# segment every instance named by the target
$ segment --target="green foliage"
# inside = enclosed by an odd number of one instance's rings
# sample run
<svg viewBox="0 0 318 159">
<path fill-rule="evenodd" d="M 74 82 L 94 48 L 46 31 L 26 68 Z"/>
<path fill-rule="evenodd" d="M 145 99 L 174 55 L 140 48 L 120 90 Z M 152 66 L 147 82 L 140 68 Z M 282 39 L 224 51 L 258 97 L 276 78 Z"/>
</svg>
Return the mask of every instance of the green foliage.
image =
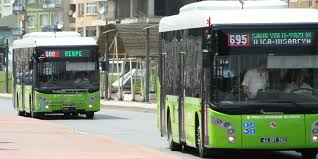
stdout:
<svg viewBox="0 0 318 159">
<path fill-rule="evenodd" d="M 5 93 L 6 91 L 6 84 L 5 77 L 6 77 L 5 75 L 5 71 L 0 71 L 0 93 Z M 9 93 L 12 93 L 12 73 L 9 73 Z"/>
<path fill-rule="evenodd" d="M 0 38 L 0 48 L 5 48 L 6 46 L 6 39 L 2 38 Z"/>
</svg>

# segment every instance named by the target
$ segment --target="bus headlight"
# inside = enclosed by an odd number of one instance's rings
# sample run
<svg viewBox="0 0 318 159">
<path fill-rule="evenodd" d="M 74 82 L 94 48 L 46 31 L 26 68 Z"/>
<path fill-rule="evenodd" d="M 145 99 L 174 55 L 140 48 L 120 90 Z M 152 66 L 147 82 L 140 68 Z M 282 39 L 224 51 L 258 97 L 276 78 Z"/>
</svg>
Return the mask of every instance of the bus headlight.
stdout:
<svg viewBox="0 0 318 159">
<path fill-rule="evenodd" d="M 317 135 L 313 135 L 315 136 L 312 136 L 312 141 L 314 142 L 318 142 L 318 136 Z"/>
<path fill-rule="evenodd" d="M 228 139 L 229 142 L 231 143 L 235 143 L 235 137 L 233 136 L 229 136 Z"/>
<path fill-rule="evenodd" d="M 312 129 L 312 133 L 315 134 L 317 134 L 318 133 L 318 129 L 316 128 L 314 129 Z"/>
</svg>

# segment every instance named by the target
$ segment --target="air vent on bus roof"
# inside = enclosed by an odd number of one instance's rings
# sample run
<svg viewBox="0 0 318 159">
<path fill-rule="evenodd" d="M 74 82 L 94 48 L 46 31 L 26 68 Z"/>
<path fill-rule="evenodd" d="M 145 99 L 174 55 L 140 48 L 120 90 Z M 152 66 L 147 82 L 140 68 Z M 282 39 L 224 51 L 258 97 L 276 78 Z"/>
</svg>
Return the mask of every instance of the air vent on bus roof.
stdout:
<svg viewBox="0 0 318 159">
<path fill-rule="evenodd" d="M 238 1 L 200 1 L 202 2 L 197 2 L 186 5 L 180 8 L 180 13 L 190 12 L 197 11 L 206 11 L 225 10 L 235 10 L 242 9 L 242 4 Z M 277 9 L 288 8 L 288 4 L 285 2 L 278 0 L 264 0 L 262 1 L 243 1 L 243 8 L 246 9 Z"/>
<path fill-rule="evenodd" d="M 34 33 L 29 33 L 23 36 L 24 40 L 26 38 L 68 38 L 77 37 L 81 37 L 79 33 L 75 32 L 32 32 Z"/>
</svg>

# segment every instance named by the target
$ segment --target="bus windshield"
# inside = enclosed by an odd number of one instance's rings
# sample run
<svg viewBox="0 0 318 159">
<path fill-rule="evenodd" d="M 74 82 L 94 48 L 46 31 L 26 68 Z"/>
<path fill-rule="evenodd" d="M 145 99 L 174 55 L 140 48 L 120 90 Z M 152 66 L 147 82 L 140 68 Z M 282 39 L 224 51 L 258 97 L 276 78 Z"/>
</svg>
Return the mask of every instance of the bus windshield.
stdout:
<svg viewBox="0 0 318 159">
<path fill-rule="evenodd" d="M 98 72 L 99 74 L 97 63 L 96 61 L 73 61 L 64 60 L 62 61 L 49 61 L 41 62 L 37 63 L 37 71 L 36 75 L 37 83 L 37 87 L 41 89 L 55 89 L 53 90 L 60 89 L 98 89 L 99 85 Z"/>
<path fill-rule="evenodd" d="M 318 106 L 318 56 L 314 55 L 285 55 L 283 56 L 272 54 L 266 55 L 238 55 L 218 56 L 214 60 L 212 87 L 212 99 L 218 106 L 222 107 L 237 106 L 242 107 L 252 105 L 259 105 L 263 107 L 267 105 L 272 106 L 286 105 L 306 107 Z"/>
</svg>

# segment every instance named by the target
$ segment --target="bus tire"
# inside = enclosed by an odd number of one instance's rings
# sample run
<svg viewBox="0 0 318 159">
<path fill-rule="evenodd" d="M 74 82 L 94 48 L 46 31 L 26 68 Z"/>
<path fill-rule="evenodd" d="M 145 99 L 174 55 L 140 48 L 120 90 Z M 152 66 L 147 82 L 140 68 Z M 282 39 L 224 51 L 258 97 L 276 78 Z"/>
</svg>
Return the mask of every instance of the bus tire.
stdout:
<svg viewBox="0 0 318 159">
<path fill-rule="evenodd" d="M 76 113 L 72 113 L 72 117 L 74 118 L 78 118 L 79 114 L 80 113 L 74 112 Z"/>
<path fill-rule="evenodd" d="M 93 119 L 94 117 L 94 112 L 87 112 L 86 114 L 86 118 L 89 119 Z"/>
<path fill-rule="evenodd" d="M 25 116 L 25 112 L 23 111 L 18 111 L 18 115 L 21 116 Z"/>
<path fill-rule="evenodd" d="M 27 117 L 31 117 L 31 112 L 29 114 L 26 110 L 25 113 L 26 118 Z M 30 107 L 29 110 L 31 111 L 31 105 L 28 107 Z"/>
<path fill-rule="evenodd" d="M 181 150 L 181 145 L 173 141 L 172 131 L 171 124 L 171 119 L 169 113 L 168 115 L 168 134 L 167 132 L 168 136 L 167 134 L 168 137 L 169 147 L 171 151 L 177 151 Z"/>
<path fill-rule="evenodd" d="M 200 126 L 199 122 L 197 122 L 196 131 L 196 143 L 198 154 L 198 156 L 202 158 L 206 158 L 207 156 L 207 149 L 205 148 L 203 143 L 202 142 L 201 126 Z"/>
<path fill-rule="evenodd" d="M 315 159 L 317 154 L 316 152 L 312 151 L 303 151 L 302 154 L 302 159 Z"/>
<path fill-rule="evenodd" d="M 31 117 L 33 118 L 44 119 L 45 115 L 44 113 L 40 113 L 34 112 L 32 109 L 31 112 Z"/>
</svg>

